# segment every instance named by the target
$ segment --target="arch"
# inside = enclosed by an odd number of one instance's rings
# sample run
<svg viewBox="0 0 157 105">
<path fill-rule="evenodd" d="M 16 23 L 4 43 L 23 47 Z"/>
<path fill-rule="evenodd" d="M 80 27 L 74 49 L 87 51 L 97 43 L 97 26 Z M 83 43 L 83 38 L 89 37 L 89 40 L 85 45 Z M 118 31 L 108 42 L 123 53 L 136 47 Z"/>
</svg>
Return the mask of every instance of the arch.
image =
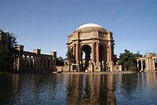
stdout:
<svg viewBox="0 0 157 105">
<path fill-rule="evenodd" d="M 89 67 L 89 62 L 91 59 L 91 47 L 90 46 L 86 44 L 87 45 L 83 45 L 81 48 L 81 55 L 82 53 L 81 57 L 83 66 L 83 71 L 87 70 L 88 65 Z M 83 59 L 83 57 L 84 57 L 84 58 Z"/>
</svg>

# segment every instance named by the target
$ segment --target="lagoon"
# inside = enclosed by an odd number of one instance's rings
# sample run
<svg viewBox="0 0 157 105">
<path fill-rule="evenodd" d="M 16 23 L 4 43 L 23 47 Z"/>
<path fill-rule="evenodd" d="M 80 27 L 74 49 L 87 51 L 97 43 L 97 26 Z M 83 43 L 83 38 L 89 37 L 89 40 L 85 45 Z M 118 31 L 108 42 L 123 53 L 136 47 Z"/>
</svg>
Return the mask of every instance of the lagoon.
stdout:
<svg viewBox="0 0 157 105">
<path fill-rule="evenodd" d="M 61 74 L 57 73 L 55 74 L 37 73 L 31 74 L 32 73 L 10 74 L 0 74 L 0 105 L 149 105 L 157 105 L 157 72 L 146 72 L 144 73 L 121 74 L 93 74 L 95 73 L 89 74 Z"/>
</svg>

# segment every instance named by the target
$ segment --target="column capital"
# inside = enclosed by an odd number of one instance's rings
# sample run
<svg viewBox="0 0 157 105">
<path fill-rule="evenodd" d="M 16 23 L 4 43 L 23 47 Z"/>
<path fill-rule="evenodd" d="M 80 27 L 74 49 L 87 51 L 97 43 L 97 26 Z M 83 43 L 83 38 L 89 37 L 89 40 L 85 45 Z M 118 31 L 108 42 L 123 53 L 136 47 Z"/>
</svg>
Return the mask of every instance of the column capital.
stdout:
<svg viewBox="0 0 157 105">
<path fill-rule="evenodd" d="M 96 44 L 100 44 L 100 42 L 96 42 Z"/>
</svg>

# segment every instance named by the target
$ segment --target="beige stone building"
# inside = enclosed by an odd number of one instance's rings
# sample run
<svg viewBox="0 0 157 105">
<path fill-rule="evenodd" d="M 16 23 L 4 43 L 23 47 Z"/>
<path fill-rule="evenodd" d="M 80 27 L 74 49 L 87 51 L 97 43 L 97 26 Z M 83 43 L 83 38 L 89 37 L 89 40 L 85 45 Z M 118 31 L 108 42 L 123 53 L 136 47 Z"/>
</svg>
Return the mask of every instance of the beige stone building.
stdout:
<svg viewBox="0 0 157 105">
<path fill-rule="evenodd" d="M 146 53 L 145 57 L 141 57 L 137 59 L 137 68 L 138 66 L 139 70 L 144 71 L 153 71 L 157 70 L 157 63 L 155 61 L 157 58 L 157 56 L 153 55 L 155 54 L 150 53 Z"/>
<path fill-rule="evenodd" d="M 81 25 L 80 27 L 71 34 L 68 36 L 68 40 L 67 45 L 68 50 L 72 51 L 73 55 L 74 55 L 76 60 L 76 64 L 74 64 L 76 67 L 76 71 L 81 71 L 94 72 L 99 71 L 97 72 L 104 71 L 113 71 L 114 69 L 114 42 L 112 34 L 113 33 L 109 31 L 100 26 L 100 25 L 92 23 L 88 23 L 88 24 Z M 71 70 L 73 70 L 72 68 Z"/>
<path fill-rule="evenodd" d="M 40 71 L 47 72 L 51 72 L 56 70 L 55 67 L 56 63 L 56 59 L 57 53 L 55 52 L 51 52 L 50 55 L 45 54 L 41 54 L 41 49 L 34 49 L 34 51 L 32 52 L 24 51 L 24 46 L 22 45 L 18 45 L 17 47 L 16 45 L 16 50 L 20 51 L 19 52 L 19 54 L 17 55 L 15 60 L 14 61 L 13 67 L 14 71 L 19 72 L 27 72 L 27 71 L 31 72 L 29 71 L 34 72 L 42 72 Z"/>
</svg>

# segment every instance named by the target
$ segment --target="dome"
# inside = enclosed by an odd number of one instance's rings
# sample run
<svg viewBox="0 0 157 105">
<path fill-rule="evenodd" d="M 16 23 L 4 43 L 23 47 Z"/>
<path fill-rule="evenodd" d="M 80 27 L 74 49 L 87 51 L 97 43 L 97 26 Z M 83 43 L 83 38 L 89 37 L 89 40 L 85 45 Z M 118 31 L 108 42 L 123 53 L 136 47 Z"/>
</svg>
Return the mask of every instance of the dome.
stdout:
<svg viewBox="0 0 157 105">
<path fill-rule="evenodd" d="M 92 23 L 89 23 L 81 25 L 78 29 L 90 27 L 95 27 L 102 28 L 100 25 Z"/>
</svg>

